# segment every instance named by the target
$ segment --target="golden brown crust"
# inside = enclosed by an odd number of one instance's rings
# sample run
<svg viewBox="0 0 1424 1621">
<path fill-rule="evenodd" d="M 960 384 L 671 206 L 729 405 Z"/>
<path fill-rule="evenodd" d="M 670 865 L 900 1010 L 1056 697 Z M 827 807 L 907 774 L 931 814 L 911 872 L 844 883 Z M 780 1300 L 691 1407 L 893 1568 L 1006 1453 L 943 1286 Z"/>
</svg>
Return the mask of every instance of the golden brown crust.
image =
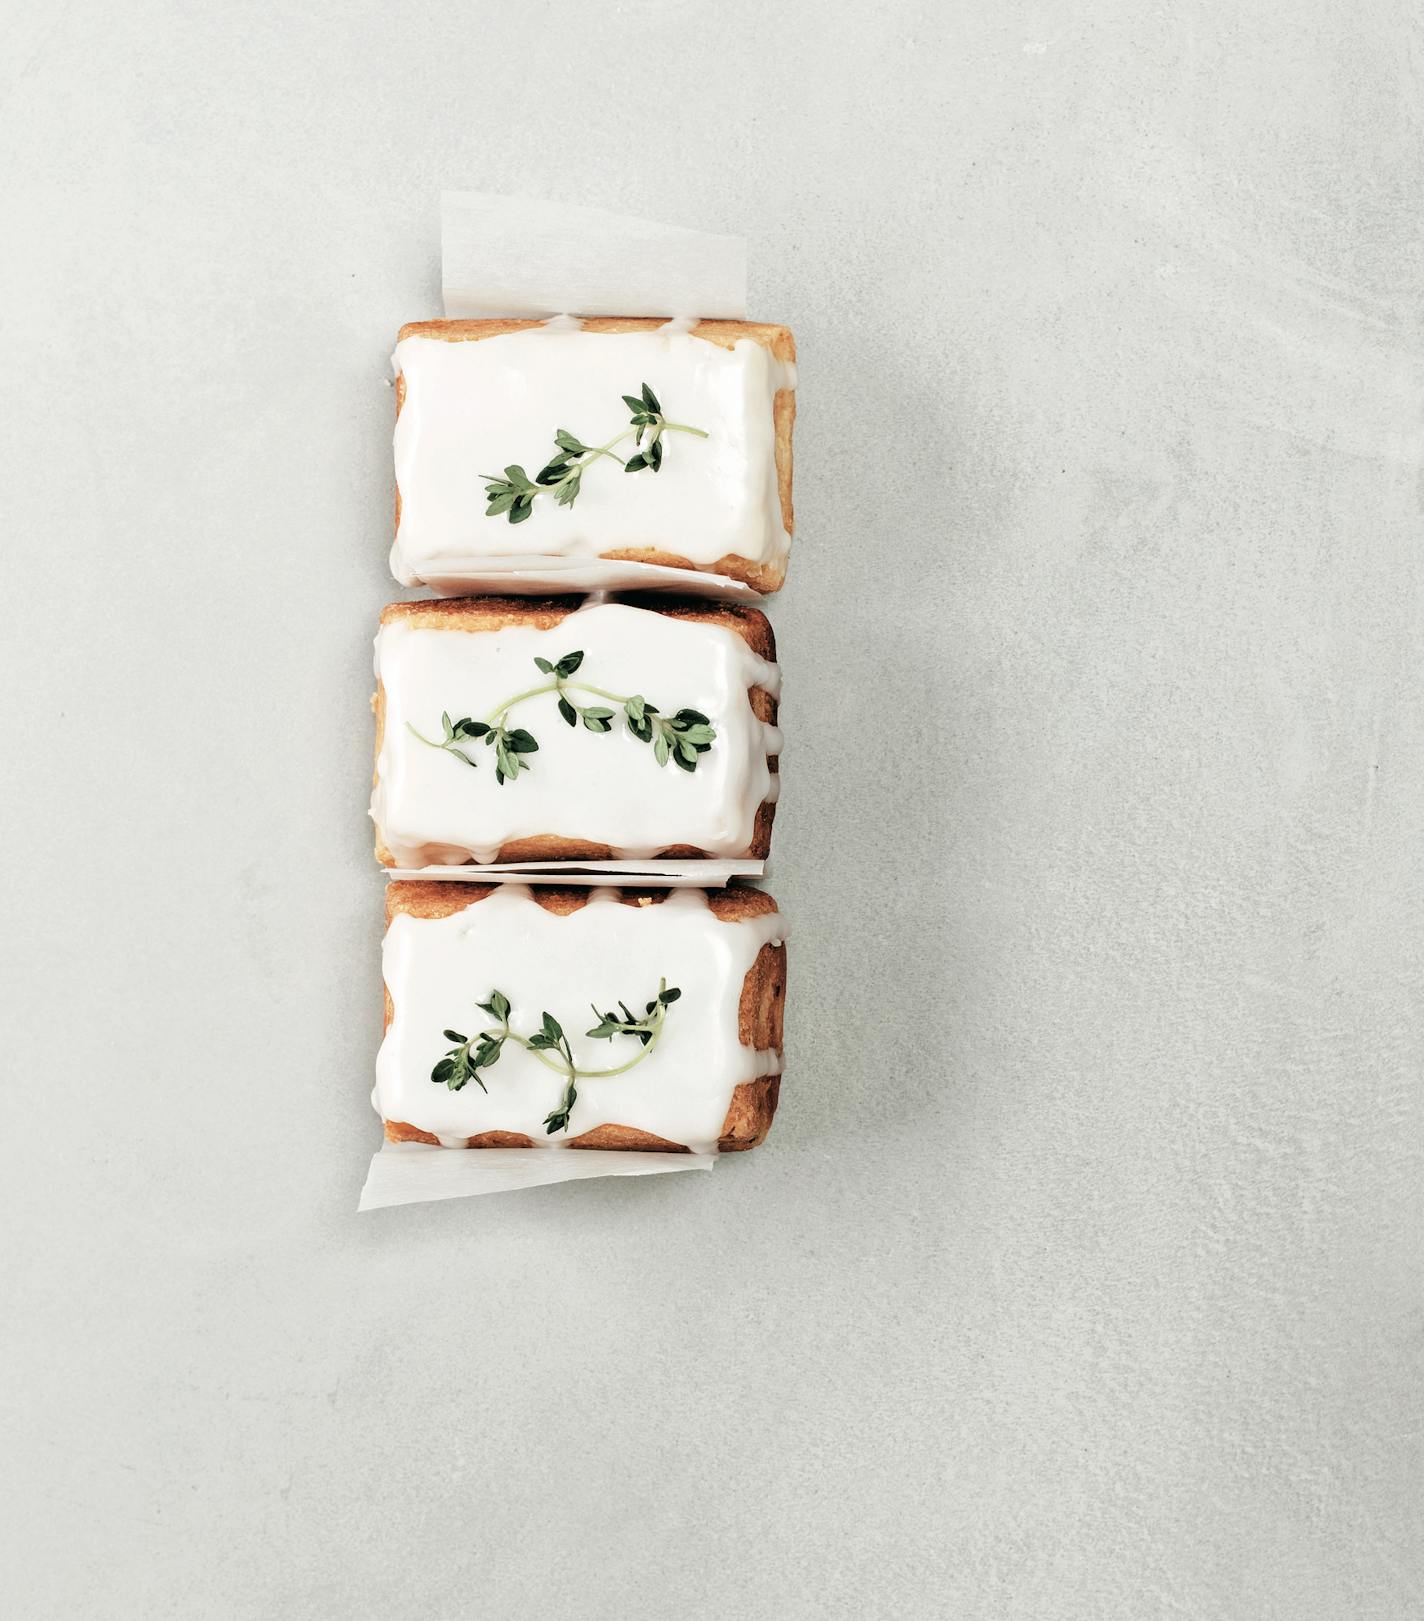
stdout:
<svg viewBox="0 0 1424 1621">
<path fill-rule="evenodd" d="M 471 631 L 494 631 L 512 626 L 530 626 L 540 630 L 552 628 L 582 605 L 584 598 L 577 594 L 538 596 L 502 596 L 491 593 L 448 598 L 393 602 L 382 610 L 379 621 L 382 627 L 399 622 L 415 622 L 420 628 Z"/>
<path fill-rule="evenodd" d="M 708 566 L 661 548 L 640 547 L 616 549 L 599 554 L 602 559 L 627 561 L 713 573 L 737 580 L 762 593 L 775 593 L 784 583 L 787 559 L 765 564 L 734 554 L 726 554 Z M 778 324 L 725 320 L 698 321 L 690 330 L 691 334 L 729 349 L 742 339 L 749 339 L 769 349 L 778 362 L 795 363 L 795 340 L 789 329 Z M 788 536 L 794 535 L 793 475 L 793 439 L 796 410 L 795 390 L 780 389 L 773 399 L 773 419 L 778 490 L 783 525 Z M 539 319 L 438 320 L 408 323 L 399 330 L 397 342 L 412 336 L 456 343 L 509 334 L 543 325 Z M 582 320 L 582 331 L 620 333 L 654 329 L 665 324 L 661 318 L 597 317 Z M 405 379 L 398 375 L 395 390 L 397 419 L 406 399 Z M 395 497 L 395 528 L 399 529 L 401 500 L 398 488 Z"/>
<path fill-rule="evenodd" d="M 729 349 L 742 339 L 748 339 L 770 350 L 777 360 L 794 364 L 797 355 L 791 330 L 780 324 L 726 319 L 699 320 L 689 329 L 691 334 Z M 407 323 L 399 329 L 397 342 L 414 337 L 451 341 L 469 341 L 514 333 L 546 324 L 541 318 L 482 318 L 478 319 L 440 319 Z M 584 317 L 579 322 L 581 331 L 616 334 L 655 330 L 668 324 L 664 317 Z"/>
<path fill-rule="evenodd" d="M 379 624 L 412 623 L 422 628 L 480 633 L 520 625 L 548 630 L 584 605 L 581 596 L 517 597 L 484 595 L 389 604 L 381 613 Z M 764 612 L 748 606 L 650 597 L 631 597 L 631 604 L 666 617 L 721 626 L 739 635 L 753 652 L 768 662 L 776 662 L 775 634 Z M 609 845 L 548 834 L 505 842 L 496 854 L 494 864 L 533 861 L 608 860 L 614 855 Z M 747 857 L 765 861 L 769 852 L 777 802 L 771 798 L 758 807 Z M 373 790 L 378 781 L 378 764 L 384 736 L 386 703 L 384 684 L 378 680 L 372 703 L 375 719 L 375 759 L 372 776 Z M 780 710 L 776 697 L 760 686 L 749 689 L 749 702 L 757 718 L 774 727 Z M 688 845 L 673 845 L 658 852 L 656 859 L 713 859 L 707 851 Z M 375 858 L 387 868 L 398 864 L 376 829 Z M 767 760 L 772 775 L 779 771 L 779 759 L 773 756 Z"/>
<path fill-rule="evenodd" d="M 623 1151 L 662 1152 L 684 1154 L 692 1152 L 686 1145 L 673 1143 L 654 1134 L 618 1124 L 608 1123 L 592 1129 L 569 1141 L 566 1146 L 571 1149 L 597 1149 Z"/>
<path fill-rule="evenodd" d="M 783 1053 L 786 953 L 784 945 L 764 945 L 744 980 L 739 1006 L 739 1041 L 755 1050 Z M 460 881 L 399 880 L 387 883 L 385 905 L 387 928 L 397 915 L 436 920 L 477 905 L 500 886 Z M 725 1153 L 758 1147 L 769 1132 L 779 1100 L 780 1075 L 743 1082 L 735 1087 L 717 1146 Z M 610 1123 L 573 1138 L 568 1147 L 687 1153 L 689 1149 L 633 1127 Z M 731 887 L 706 893 L 708 907 L 719 921 L 733 922 L 778 911 L 774 898 L 757 889 Z M 589 889 L 535 885 L 530 892 L 535 902 L 556 915 L 566 916 L 588 904 Z M 535 1146 L 526 1135 L 492 1131 L 469 1138 L 466 1148 Z M 620 903 L 635 906 L 657 905 L 668 899 L 668 890 L 624 888 L 615 892 Z M 438 1143 L 438 1137 L 406 1123 L 386 1121 L 385 1132 L 388 1140 Z M 385 1029 L 389 1029 L 395 1013 L 388 986 L 385 990 Z"/>
<path fill-rule="evenodd" d="M 468 1139 L 465 1146 L 471 1148 L 529 1148 L 535 1146 L 532 1139 L 521 1133 L 497 1131 L 478 1134 Z M 384 1125 L 384 1134 L 390 1142 L 420 1142 L 439 1147 L 439 1136 L 406 1123 L 386 1121 Z"/>
</svg>

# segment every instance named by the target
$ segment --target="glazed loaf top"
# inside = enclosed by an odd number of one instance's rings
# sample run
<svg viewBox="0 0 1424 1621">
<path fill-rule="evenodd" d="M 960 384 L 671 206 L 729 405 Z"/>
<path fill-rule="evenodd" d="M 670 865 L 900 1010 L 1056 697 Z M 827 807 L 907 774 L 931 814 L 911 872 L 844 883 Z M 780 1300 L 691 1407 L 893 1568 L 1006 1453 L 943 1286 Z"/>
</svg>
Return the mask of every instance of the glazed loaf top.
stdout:
<svg viewBox="0 0 1424 1621">
<path fill-rule="evenodd" d="M 738 1086 L 780 1072 L 779 1011 L 744 1005 L 762 948 L 784 940 L 784 920 L 764 894 L 738 891 L 711 901 L 704 890 L 677 891 L 660 900 L 601 889 L 557 904 L 547 893 L 539 901 L 525 886 L 458 886 L 470 896 L 463 906 L 423 905 L 401 892 L 442 894 L 454 885 L 395 884 L 384 950 L 389 1025 L 378 1059 L 374 1104 L 384 1121 L 405 1123 L 451 1147 L 490 1132 L 520 1133 L 537 1146 L 560 1147 L 601 1126 L 618 1125 L 697 1152 L 715 1150 Z M 644 1030 L 605 1028 L 605 1014 Z M 760 1050 L 747 1040 L 760 1030 L 770 1045 Z M 500 1046 L 495 1060 L 481 1052 L 487 1040 Z"/>
<path fill-rule="evenodd" d="M 535 555 L 644 559 L 736 574 L 768 590 L 780 584 L 790 540 L 790 392 L 795 386 L 794 346 L 785 328 L 733 322 L 702 322 L 690 330 L 652 321 L 564 320 L 544 324 L 513 321 L 426 322 L 405 327 L 394 353 L 399 398 L 394 450 L 399 508 L 392 571 L 406 585 L 451 559 Z M 557 433 L 600 455 L 563 465 L 579 474 L 555 489 L 548 478 L 532 498 L 488 513 L 494 495 L 515 467 L 531 482 L 566 446 Z M 645 407 L 637 414 L 624 397 Z"/>
<path fill-rule="evenodd" d="M 376 640 L 378 747 L 372 808 L 381 860 L 406 867 L 533 855 L 607 854 L 643 860 L 673 848 L 726 857 L 746 857 L 767 834 L 781 734 L 771 724 L 779 682 L 770 627 L 759 611 L 743 608 L 476 598 L 390 606 Z"/>
</svg>

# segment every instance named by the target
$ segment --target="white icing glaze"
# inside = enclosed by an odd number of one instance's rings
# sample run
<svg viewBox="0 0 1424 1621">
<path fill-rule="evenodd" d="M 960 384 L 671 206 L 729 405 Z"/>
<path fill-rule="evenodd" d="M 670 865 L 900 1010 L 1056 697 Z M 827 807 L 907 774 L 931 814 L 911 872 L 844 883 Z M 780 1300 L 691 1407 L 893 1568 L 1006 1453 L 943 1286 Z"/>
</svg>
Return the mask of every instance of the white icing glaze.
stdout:
<svg viewBox="0 0 1424 1621">
<path fill-rule="evenodd" d="M 780 748 L 780 732 L 757 719 L 747 695 L 754 685 L 779 693 L 779 669 L 755 654 L 735 631 L 619 603 L 584 606 L 547 631 L 523 625 L 482 632 L 424 628 L 399 620 L 382 628 L 376 639 L 376 673 L 385 688 L 386 715 L 370 814 L 399 867 L 495 860 L 502 844 L 544 834 L 609 845 L 618 859 L 648 859 L 671 846 L 688 845 L 714 856 L 739 857 L 750 851 L 757 809 L 776 793 L 777 779 L 767 762 Z M 576 649 L 585 653 L 575 677 L 618 694 L 640 693 L 667 715 L 686 706 L 708 715 L 718 735 L 693 772 L 657 765 L 650 748 L 627 733 L 619 710 L 612 733 L 596 734 L 566 725 L 549 693 L 511 710 L 509 724 L 530 730 L 541 746 L 514 782 L 495 783 L 493 750 L 475 741 L 462 745 L 479 763 L 476 770 L 413 737 L 408 726 L 439 739 L 442 712 L 484 720 L 503 700 L 542 682 L 534 658 L 556 659 Z M 607 700 L 575 692 L 575 702 L 613 707 Z"/>
<path fill-rule="evenodd" d="M 743 1046 L 739 1034 L 739 1007 L 745 977 L 763 946 L 785 940 L 785 920 L 775 912 L 734 923 L 715 918 L 702 891 L 678 891 L 657 905 L 624 906 L 612 891 L 595 891 L 587 906 L 562 918 L 536 905 L 527 887 L 510 885 L 442 920 L 395 916 L 385 938 L 382 961 L 395 1015 L 378 1055 L 375 1105 L 380 1116 L 436 1134 L 446 1146 L 463 1146 L 468 1137 L 490 1131 L 521 1132 L 541 1146 L 555 1147 L 601 1124 L 623 1124 L 703 1152 L 714 1150 L 736 1085 L 780 1070 L 780 1055 Z M 485 1075 L 487 1094 L 472 1082 L 456 1093 L 430 1080 L 431 1069 L 452 1045 L 442 1034 L 447 1026 L 468 1035 L 490 1023 L 477 1005 L 498 988 L 512 1001 L 511 1026 L 523 1034 L 536 1030 L 546 1009 L 563 1024 L 578 1062 L 592 1068 L 614 1067 L 634 1054 L 630 1038 L 594 1041 L 581 1034 L 594 1023 L 590 1004 L 614 1008 L 620 999 L 641 1011 L 663 978 L 681 991 L 648 1058 L 621 1076 L 581 1079 L 568 1135 L 549 1138 L 542 1123 L 561 1098 L 561 1078 L 512 1041 Z"/>
<path fill-rule="evenodd" d="M 423 568 L 443 559 L 516 553 L 586 557 L 640 546 L 666 550 L 704 567 L 729 554 L 764 563 L 784 559 L 790 544 L 782 522 L 775 461 L 773 402 L 778 389 L 795 387 L 795 371 L 753 340 L 739 339 L 731 350 L 668 326 L 617 335 L 576 330 L 576 321 L 560 321 L 470 342 L 411 337 L 398 343 L 392 362 L 406 384 L 394 442 L 401 515 L 390 566 L 404 584 L 418 583 Z M 508 464 L 520 464 L 532 478 L 554 453 L 554 430 L 564 427 L 588 444 L 601 446 L 629 425 L 623 394 L 636 394 L 645 381 L 655 391 L 669 419 L 707 430 L 708 439 L 667 432 L 661 471 L 627 475 L 605 458 L 587 467 L 575 505 L 562 508 L 543 495 L 524 524 L 486 516 L 485 474 L 499 475 Z M 632 453 L 631 438 L 617 452 Z"/>
</svg>

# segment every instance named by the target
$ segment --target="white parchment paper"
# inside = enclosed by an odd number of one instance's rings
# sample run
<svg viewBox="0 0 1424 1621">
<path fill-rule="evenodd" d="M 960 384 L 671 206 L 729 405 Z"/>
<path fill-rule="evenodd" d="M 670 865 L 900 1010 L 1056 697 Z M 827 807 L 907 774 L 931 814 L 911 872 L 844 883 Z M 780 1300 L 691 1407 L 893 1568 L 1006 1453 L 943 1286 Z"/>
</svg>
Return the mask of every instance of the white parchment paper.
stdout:
<svg viewBox="0 0 1424 1621">
<path fill-rule="evenodd" d="M 663 888 L 723 888 L 734 878 L 762 878 L 766 872 L 765 860 L 734 859 L 678 862 L 670 860 L 641 862 L 630 860 L 587 861 L 566 863 L 530 862 L 493 865 L 468 864 L 389 869 L 386 876 L 393 880 L 458 881 L 557 885 L 579 887 L 605 887 L 611 884 Z"/>
<path fill-rule="evenodd" d="M 358 1205 L 360 1212 L 402 1204 L 517 1190 L 564 1181 L 616 1176 L 637 1176 L 712 1169 L 719 1157 L 715 1154 L 683 1154 L 561 1149 L 447 1149 L 426 1144 L 386 1142 L 372 1159 Z"/>
<path fill-rule="evenodd" d="M 444 597 L 468 594 L 473 586 L 518 595 L 539 595 L 564 592 L 617 592 L 666 593 L 753 604 L 764 602 L 764 597 L 742 581 L 700 570 L 668 567 L 628 560 L 511 554 L 502 556 L 470 556 L 433 560 L 403 579 L 402 584 L 423 586 Z"/>
<path fill-rule="evenodd" d="M 470 191 L 445 191 L 441 199 L 442 289 L 447 318 L 616 315 L 738 319 L 746 317 L 746 252 L 744 239 L 661 224 L 588 206 Z"/>
</svg>

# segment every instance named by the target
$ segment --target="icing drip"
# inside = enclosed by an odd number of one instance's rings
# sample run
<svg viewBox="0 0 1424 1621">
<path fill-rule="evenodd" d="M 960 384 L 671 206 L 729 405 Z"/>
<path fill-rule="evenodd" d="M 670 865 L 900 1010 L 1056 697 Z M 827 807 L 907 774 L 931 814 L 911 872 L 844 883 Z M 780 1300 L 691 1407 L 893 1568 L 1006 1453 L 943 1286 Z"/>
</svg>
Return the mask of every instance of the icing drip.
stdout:
<svg viewBox="0 0 1424 1621">
<path fill-rule="evenodd" d="M 386 715 L 370 814 L 398 866 L 495 861 L 503 844 L 546 834 L 610 847 L 617 859 L 650 859 L 669 847 L 688 845 L 714 856 L 741 857 L 750 851 L 758 808 L 779 790 L 767 761 L 780 750 L 780 731 L 758 720 L 746 695 L 753 686 L 779 691 L 779 672 L 727 627 L 673 618 L 622 603 L 586 605 L 547 631 L 520 624 L 489 632 L 426 628 L 402 619 L 383 627 L 376 638 L 376 673 L 385 690 Z M 514 782 L 495 783 L 493 751 L 477 742 L 466 745 L 476 769 L 412 736 L 410 725 L 428 737 L 441 735 L 440 716 L 485 718 L 499 702 L 541 681 L 535 657 L 553 661 L 576 649 L 586 656 L 576 676 L 620 695 L 640 693 L 667 715 L 685 706 L 707 714 L 718 735 L 693 772 L 657 765 L 650 748 L 626 733 L 619 710 L 609 735 L 566 726 L 551 694 L 532 699 L 512 712 L 509 723 L 532 731 L 540 747 Z M 610 704 L 605 700 L 575 693 L 576 702 Z"/>
<path fill-rule="evenodd" d="M 384 972 L 395 1012 L 377 1061 L 376 1107 L 380 1116 L 434 1133 L 445 1146 L 463 1146 L 469 1137 L 488 1131 L 523 1132 L 539 1146 L 561 1147 L 569 1138 L 546 1136 L 542 1120 L 559 1101 L 562 1081 L 530 1054 L 508 1042 L 497 1064 L 483 1072 L 488 1092 L 472 1082 L 456 1093 L 429 1080 L 431 1069 L 448 1048 L 447 1026 L 469 1034 L 489 1022 L 476 1005 L 497 988 L 510 999 L 515 1028 L 537 1028 L 546 1009 L 562 1022 L 579 1062 L 591 1068 L 612 1067 L 632 1055 L 632 1040 L 593 1041 L 581 1033 L 594 1024 L 590 1004 L 614 1008 L 621 999 L 640 1010 L 664 977 L 681 991 L 648 1058 L 622 1075 L 580 1080 L 568 1136 L 573 1138 L 601 1124 L 629 1125 L 698 1151 L 714 1151 L 736 1085 L 780 1071 L 780 1055 L 743 1046 L 739 1038 L 739 1012 L 743 983 L 763 946 L 785 938 L 785 920 L 776 912 L 729 924 L 713 916 L 703 891 L 677 891 L 657 905 L 622 905 L 613 891 L 596 891 L 587 906 L 562 918 L 537 905 L 526 886 L 508 885 L 450 917 L 424 920 L 401 914 L 393 920 L 384 944 Z"/>
</svg>

